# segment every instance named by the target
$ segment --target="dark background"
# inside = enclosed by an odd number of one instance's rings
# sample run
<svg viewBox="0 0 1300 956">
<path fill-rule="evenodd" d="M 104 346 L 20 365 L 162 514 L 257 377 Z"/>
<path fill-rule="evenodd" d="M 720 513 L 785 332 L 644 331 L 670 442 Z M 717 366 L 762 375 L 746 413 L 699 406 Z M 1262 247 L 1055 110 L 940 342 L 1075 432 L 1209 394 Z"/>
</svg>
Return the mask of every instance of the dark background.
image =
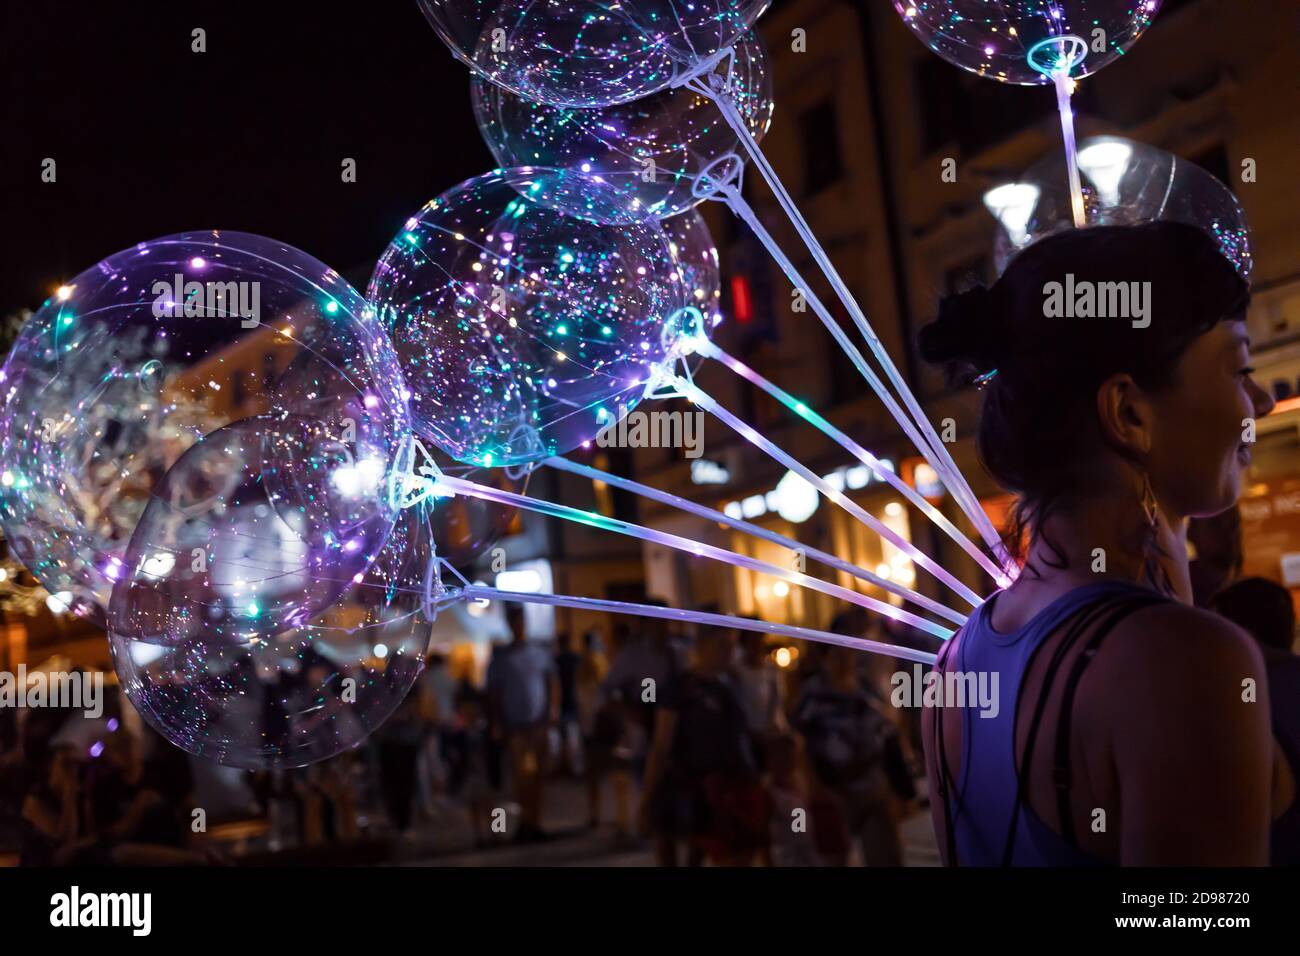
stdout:
<svg viewBox="0 0 1300 956">
<path fill-rule="evenodd" d="M 39 306 L 53 289 L 106 256 L 140 241 L 187 230 L 219 228 L 257 233 L 288 242 L 332 266 L 364 289 L 371 267 L 407 216 L 442 191 L 495 165 L 472 120 L 468 70 L 451 56 L 412 0 L 333 2 L 303 0 L 3 0 L 0 41 L 3 45 L 4 107 L 0 157 L 0 236 L 0 315 Z M 57 161 L 57 183 L 41 182 L 41 163 L 46 156 Z M 207 53 L 191 53 L 191 30 L 206 29 Z M 341 182 L 343 158 L 357 160 L 356 183 Z"/>
</svg>

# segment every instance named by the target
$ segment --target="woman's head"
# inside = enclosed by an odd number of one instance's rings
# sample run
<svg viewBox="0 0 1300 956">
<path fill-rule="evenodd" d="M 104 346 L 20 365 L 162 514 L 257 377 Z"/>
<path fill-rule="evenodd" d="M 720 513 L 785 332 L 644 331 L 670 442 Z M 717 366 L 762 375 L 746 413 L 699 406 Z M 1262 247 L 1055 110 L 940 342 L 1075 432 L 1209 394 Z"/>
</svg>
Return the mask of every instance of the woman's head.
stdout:
<svg viewBox="0 0 1300 956">
<path fill-rule="evenodd" d="M 1033 530 L 1050 511 L 1073 499 L 1110 493 L 1144 473 L 1162 509 L 1174 517 L 1216 514 L 1234 504 L 1249 455 L 1243 420 L 1266 415 L 1273 403 L 1252 379 L 1244 321 L 1250 290 L 1206 233 L 1182 223 L 1158 222 L 1137 226 L 1080 228 L 1043 239 L 1020 254 L 991 289 L 977 289 L 943 300 L 937 320 L 921 330 L 921 353 L 928 361 L 945 364 L 953 376 L 985 377 L 985 395 L 978 436 L 980 456 L 997 481 L 1020 498 L 1011 544 L 1018 544 L 1019 530 Z"/>
</svg>

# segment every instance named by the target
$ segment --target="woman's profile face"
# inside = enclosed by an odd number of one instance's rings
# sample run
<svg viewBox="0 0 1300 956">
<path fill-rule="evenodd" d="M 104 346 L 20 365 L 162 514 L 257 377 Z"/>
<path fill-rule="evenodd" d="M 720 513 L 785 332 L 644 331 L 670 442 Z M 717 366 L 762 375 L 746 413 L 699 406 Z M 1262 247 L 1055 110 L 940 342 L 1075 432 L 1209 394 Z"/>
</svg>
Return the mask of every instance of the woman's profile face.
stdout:
<svg viewBox="0 0 1300 956">
<path fill-rule="evenodd" d="M 1152 395 L 1153 421 L 1148 471 L 1157 499 L 1177 515 L 1204 517 L 1222 512 L 1235 503 L 1241 491 L 1242 478 L 1250 463 L 1254 430 L 1249 420 L 1262 418 L 1270 412 L 1275 402 L 1253 379 L 1248 341 L 1244 321 L 1223 321 L 1198 338 L 1181 357 L 1174 386 Z"/>
</svg>

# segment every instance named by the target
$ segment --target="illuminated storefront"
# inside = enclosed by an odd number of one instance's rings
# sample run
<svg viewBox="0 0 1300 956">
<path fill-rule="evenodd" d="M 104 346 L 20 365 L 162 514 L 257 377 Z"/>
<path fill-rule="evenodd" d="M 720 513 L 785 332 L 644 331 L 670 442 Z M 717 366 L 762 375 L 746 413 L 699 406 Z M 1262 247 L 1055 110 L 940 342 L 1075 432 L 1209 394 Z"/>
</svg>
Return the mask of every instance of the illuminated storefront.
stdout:
<svg viewBox="0 0 1300 956">
<path fill-rule="evenodd" d="M 1252 462 L 1240 499 L 1242 575 L 1264 577 L 1291 588 L 1293 602 L 1300 611 L 1300 398 L 1291 398 L 1279 404 L 1274 413 L 1260 422 Z"/>
</svg>

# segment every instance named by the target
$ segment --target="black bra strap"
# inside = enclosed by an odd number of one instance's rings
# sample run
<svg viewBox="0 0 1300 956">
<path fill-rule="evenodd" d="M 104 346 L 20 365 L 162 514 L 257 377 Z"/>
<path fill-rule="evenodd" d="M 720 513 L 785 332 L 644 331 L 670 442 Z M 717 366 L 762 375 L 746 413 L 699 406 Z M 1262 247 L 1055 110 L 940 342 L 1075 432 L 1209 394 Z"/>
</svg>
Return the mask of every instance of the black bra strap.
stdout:
<svg viewBox="0 0 1300 956">
<path fill-rule="evenodd" d="M 1097 653 L 1102 642 L 1122 619 L 1133 612 L 1152 605 L 1164 602 L 1164 598 L 1153 595 L 1132 600 L 1098 628 L 1076 658 L 1067 678 L 1058 719 L 1053 774 L 1053 782 L 1056 790 L 1061 836 L 1072 846 L 1078 846 L 1073 821 L 1070 794 L 1071 777 L 1070 766 L 1070 741 L 1073 702 L 1083 673 Z"/>
<path fill-rule="evenodd" d="M 1134 611 L 1167 599 L 1155 594 L 1140 594 L 1105 598 L 1089 609 L 1075 625 L 1058 646 L 1044 678 L 1035 712 L 1029 728 L 1022 766 L 1018 773 L 1016 802 L 1013 811 L 1003 864 L 1009 865 L 1020 813 L 1025 803 L 1025 794 L 1038 732 L 1055 677 L 1065 656 L 1091 624 L 1107 612 L 1111 612 L 1105 621 L 1101 623 L 1089 642 L 1095 654 L 1096 645 L 1125 617 Z M 1063 835 L 1072 846 L 1076 846 L 1072 828 Z M 1059 745 L 1061 728 L 1058 722 L 1058 766 L 1053 769 L 1059 772 Z M 1068 781 L 1068 728 L 1066 728 L 1067 771 L 1065 776 Z M 1058 783 L 1057 794 L 1059 808 L 1061 795 Z"/>
<path fill-rule="evenodd" d="M 1031 718 L 1022 764 L 1016 771 L 1016 788 L 1001 865 L 1008 868 L 1011 864 L 1021 811 L 1025 801 L 1025 790 L 1031 766 L 1035 740 L 1044 714 L 1048 693 L 1061 664 L 1068 651 L 1086 630 L 1111 603 L 1112 598 L 1105 598 L 1092 605 L 1084 605 L 1074 611 L 1071 626 L 1054 650 L 1043 679 L 1043 687 Z M 1032 652 L 1023 672 L 1015 712 L 1018 717 L 1024 687 L 1024 676 L 1031 670 L 1038 655 L 1047 642 L 1043 641 Z M 1014 740 L 1016 721 L 1013 717 L 1012 726 L 1014 760 Z"/>
</svg>

